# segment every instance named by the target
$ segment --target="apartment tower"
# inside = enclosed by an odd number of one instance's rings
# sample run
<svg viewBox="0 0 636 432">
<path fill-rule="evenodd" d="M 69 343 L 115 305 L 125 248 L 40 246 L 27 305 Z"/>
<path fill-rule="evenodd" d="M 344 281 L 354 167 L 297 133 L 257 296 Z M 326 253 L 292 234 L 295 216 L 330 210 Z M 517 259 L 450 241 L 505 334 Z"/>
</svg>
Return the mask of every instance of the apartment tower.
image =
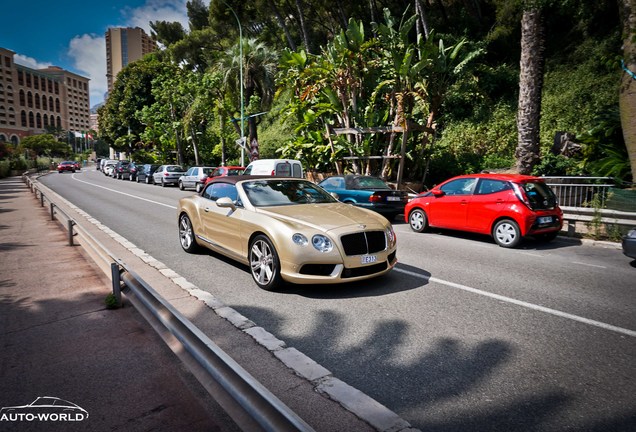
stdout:
<svg viewBox="0 0 636 432">
<path fill-rule="evenodd" d="M 156 43 L 147 35 L 143 29 L 138 27 L 134 28 L 110 28 L 105 32 L 106 46 L 107 74 L 108 92 L 112 91 L 113 84 L 119 72 L 130 63 L 157 49 Z"/>
</svg>

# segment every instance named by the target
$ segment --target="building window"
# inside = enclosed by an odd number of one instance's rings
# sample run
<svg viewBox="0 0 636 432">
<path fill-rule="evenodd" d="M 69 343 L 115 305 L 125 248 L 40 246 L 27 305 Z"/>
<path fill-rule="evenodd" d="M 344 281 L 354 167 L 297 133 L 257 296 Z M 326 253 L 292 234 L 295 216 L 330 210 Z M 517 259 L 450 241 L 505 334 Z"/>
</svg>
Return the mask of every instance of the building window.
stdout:
<svg viewBox="0 0 636 432">
<path fill-rule="evenodd" d="M 40 103 L 40 99 L 39 94 L 36 93 L 35 96 L 35 107 L 36 109 L 40 109 L 41 108 Z"/>
<path fill-rule="evenodd" d="M 25 110 L 21 111 L 21 126 L 23 127 L 27 127 L 27 116 Z"/>
<path fill-rule="evenodd" d="M 32 86 L 31 79 L 31 75 L 30 73 L 26 73 L 26 85 L 27 87 L 31 87 Z"/>
<path fill-rule="evenodd" d="M 42 127 L 42 121 L 40 113 L 37 113 L 36 118 L 36 127 L 39 129 L 43 128 Z"/>
<path fill-rule="evenodd" d="M 25 94 L 23 90 L 21 88 L 20 90 L 19 97 L 21 106 L 25 106 L 26 103 L 25 98 Z"/>
<path fill-rule="evenodd" d="M 56 98 L 55 102 L 56 112 L 59 113 L 60 113 L 61 109 L 60 111 L 60 103 L 59 98 Z"/>
<path fill-rule="evenodd" d="M 29 108 L 33 108 L 33 100 L 32 93 L 29 91 L 27 94 L 27 105 Z"/>
<path fill-rule="evenodd" d="M 49 97 L 49 109 L 50 111 L 54 111 L 53 97 Z"/>
<path fill-rule="evenodd" d="M 28 114 L 29 120 L 29 126 L 30 128 L 34 128 L 35 126 L 34 116 L 33 112 L 29 112 L 29 116 Z"/>
<path fill-rule="evenodd" d="M 43 116 L 43 124 L 45 128 L 49 126 L 48 121 L 48 116 L 49 115 L 45 114 Z"/>
<path fill-rule="evenodd" d="M 11 66 L 11 58 L 7 56 L 6 58 L 5 56 L 5 66 L 8 68 L 12 67 Z"/>
<path fill-rule="evenodd" d="M 43 77 L 41 77 L 41 89 L 44 91 L 46 91 L 47 88 L 46 83 L 46 79 Z"/>
<path fill-rule="evenodd" d="M 59 83 L 56 81 L 54 84 L 55 94 L 59 94 Z"/>
<path fill-rule="evenodd" d="M 39 89 L 39 78 L 36 76 L 34 76 L 33 79 L 34 89 L 40 90 Z"/>
<path fill-rule="evenodd" d="M 47 99 L 45 95 L 42 95 L 42 109 L 44 110 L 48 110 L 47 101 Z"/>
<path fill-rule="evenodd" d="M 57 118 L 57 122 L 56 124 L 58 129 L 61 129 L 62 125 L 61 121 L 61 117 L 59 115 Z"/>
<path fill-rule="evenodd" d="M 24 77 L 23 72 L 22 70 L 18 70 L 17 75 L 18 73 L 18 84 L 21 86 L 25 85 L 24 84 Z"/>
<path fill-rule="evenodd" d="M 47 81 L 48 87 L 48 91 L 49 93 L 53 93 L 53 84 L 52 80 L 48 79 Z"/>
<path fill-rule="evenodd" d="M 7 96 L 9 97 L 13 97 L 13 90 L 12 85 L 7 85 Z"/>
</svg>

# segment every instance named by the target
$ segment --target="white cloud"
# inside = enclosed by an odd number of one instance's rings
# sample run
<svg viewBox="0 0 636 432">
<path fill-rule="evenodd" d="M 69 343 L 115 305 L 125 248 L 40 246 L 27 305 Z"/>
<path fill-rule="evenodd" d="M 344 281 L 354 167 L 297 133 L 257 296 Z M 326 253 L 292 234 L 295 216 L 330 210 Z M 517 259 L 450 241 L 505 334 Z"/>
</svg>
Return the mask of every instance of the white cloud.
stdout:
<svg viewBox="0 0 636 432">
<path fill-rule="evenodd" d="M 171 22 L 176 21 L 181 22 L 185 29 L 188 29 L 188 22 L 186 4 L 185 0 L 172 1 L 160 0 L 147 0 L 143 6 L 136 8 L 131 8 L 124 11 L 124 15 L 131 17 L 127 20 L 126 25 L 132 27 L 139 27 L 144 29 L 149 35 L 151 30 L 149 25 L 150 21 L 166 21 Z"/>
<path fill-rule="evenodd" d="M 50 63 L 39 63 L 36 59 L 19 54 L 16 53 L 14 57 L 15 63 L 25 66 L 32 69 L 41 69 L 46 68 L 53 65 Z"/>
<path fill-rule="evenodd" d="M 73 60 L 73 66 L 80 74 L 90 78 L 89 86 L 90 92 L 90 104 L 92 106 L 103 101 L 104 94 L 107 90 L 106 67 L 106 55 L 105 38 L 101 36 L 85 34 L 74 38 L 70 41 L 68 54 Z"/>
</svg>

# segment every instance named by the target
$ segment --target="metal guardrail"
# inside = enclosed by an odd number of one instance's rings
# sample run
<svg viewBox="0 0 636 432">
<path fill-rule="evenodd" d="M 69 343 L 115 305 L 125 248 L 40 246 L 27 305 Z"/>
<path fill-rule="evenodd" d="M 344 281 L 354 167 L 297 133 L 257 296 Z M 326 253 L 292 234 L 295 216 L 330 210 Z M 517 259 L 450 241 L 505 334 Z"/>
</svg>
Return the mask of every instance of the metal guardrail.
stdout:
<svg viewBox="0 0 636 432">
<path fill-rule="evenodd" d="M 45 201 L 49 203 L 51 219 L 56 221 L 56 215 L 61 214 L 66 220 L 69 245 L 74 245 L 74 236 L 79 235 L 83 239 L 82 246 L 88 246 L 86 250 L 108 275 L 108 271 L 103 265 L 109 266 L 114 294 L 120 302 L 122 289 L 127 298 L 186 365 L 203 386 L 243 431 L 290 431 L 311 432 L 315 430 L 269 391 L 162 297 L 147 283 L 84 228 L 68 215 L 39 188 L 35 181 L 27 175 L 23 175 L 23 180 L 40 201 L 41 206 L 45 206 Z"/>
<path fill-rule="evenodd" d="M 542 177 L 555 193 L 558 199 L 559 205 L 563 207 L 575 207 L 579 208 L 586 207 L 590 207 L 592 200 L 596 197 L 600 208 L 604 208 L 608 197 L 609 189 L 616 187 L 611 177 L 567 177 L 545 176 Z"/>
</svg>

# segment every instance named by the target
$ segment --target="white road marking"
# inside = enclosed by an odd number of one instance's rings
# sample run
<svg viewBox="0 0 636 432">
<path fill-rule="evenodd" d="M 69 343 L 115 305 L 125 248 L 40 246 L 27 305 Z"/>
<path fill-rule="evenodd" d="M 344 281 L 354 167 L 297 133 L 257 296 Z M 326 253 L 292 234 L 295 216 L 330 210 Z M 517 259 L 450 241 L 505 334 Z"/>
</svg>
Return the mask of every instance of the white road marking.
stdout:
<svg viewBox="0 0 636 432">
<path fill-rule="evenodd" d="M 636 331 L 623 328 L 571 314 L 542 306 L 519 300 L 485 291 L 459 284 L 432 277 L 395 267 L 394 271 L 400 272 L 415 277 L 472 293 L 492 298 L 501 301 L 513 304 L 527 308 L 590 325 L 636 338 Z"/>
<path fill-rule="evenodd" d="M 598 268 L 604 269 L 608 268 L 606 266 L 591 264 L 580 262 L 572 262 L 573 264 L 577 264 L 586 266 Z"/>
<path fill-rule="evenodd" d="M 144 198 L 134 195 L 119 191 L 109 188 L 81 180 L 75 177 L 77 175 L 72 173 L 72 178 L 77 181 L 84 183 L 88 185 L 100 188 L 116 193 L 130 197 L 163 206 L 176 210 L 177 208 L 176 206 L 172 206 L 167 204 Z"/>
</svg>

